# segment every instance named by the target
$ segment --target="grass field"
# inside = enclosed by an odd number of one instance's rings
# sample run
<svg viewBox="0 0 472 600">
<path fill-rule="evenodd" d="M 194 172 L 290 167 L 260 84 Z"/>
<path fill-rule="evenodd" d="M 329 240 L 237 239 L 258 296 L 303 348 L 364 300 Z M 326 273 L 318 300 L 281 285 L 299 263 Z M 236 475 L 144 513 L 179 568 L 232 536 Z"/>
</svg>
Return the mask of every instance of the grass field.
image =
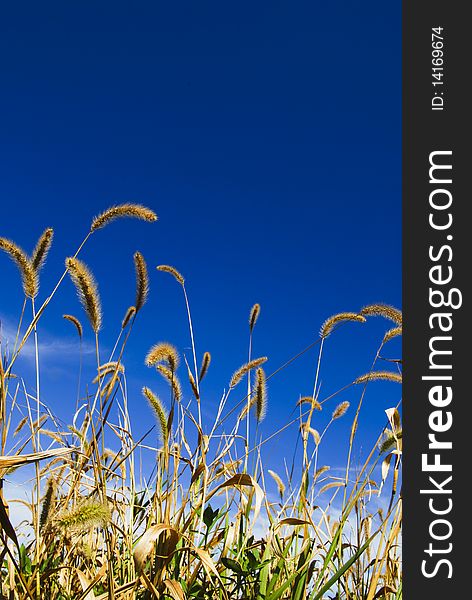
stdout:
<svg viewBox="0 0 472 600">
<path fill-rule="evenodd" d="M 401 335 L 402 312 L 385 304 L 368 305 L 356 313 L 339 313 L 325 321 L 311 347 L 317 349 L 313 394 L 294 401 L 295 417 L 283 429 L 291 428 L 299 448 L 300 464 L 269 471 L 263 463 L 261 448 L 280 434 L 278 430 L 263 439 L 258 427 L 268 411 L 267 382 L 275 373 L 265 373 L 266 357 L 252 355 L 260 308 L 256 303 L 248 316 L 248 358 L 222 386 L 221 399 L 213 421 L 204 421 L 205 376 L 212 367 L 210 354 L 196 355 L 190 305 L 183 276 L 171 266 L 161 264 L 156 269 L 182 290 L 191 347 L 187 357 L 170 343 L 158 341 L 142 359 L 169 388 L 161 399 L 151 387 L 142 387 L 142 405 L 155 425 L 145 438 L 134 438 L 126 381 L 126 347 L 149 295 L 148 266 L 142 254 L 135 252 L 136 299 L 123 318 L 120 331 L 106 362 L 100 361 L 102 309 L 92 270 L 78 258 L 83 245 L 118 218 L 136 218 L 153 223 L 157 215 L 141 205 L 128 204 L 112 207 L 94 219 L 91 228 L 75 255 L 65 259 L 65 270 L 53 291 L 38 303 L 41 271 L 53 239 L 53 230 L 46 229 L 30 257 L 12 241 L 0 237 L 0 247 L 17 265 L 25 297 L 14 343 L 0 346 L 0 513 L 1 599 L 67 600 L 172 598 L 277 600 L 282 599 L 401 599 L 401 496 L 398 489 L 401 466 L 402 432 L 398 406 L 387 409 L 385 421 L 378 423 L 377 441 L 354 469 L 352 453 L 366 388 L 381 380 L 401 383 L 400 360 L 394 361 L 391 371 L 379 366 L 382 351 L 392 338 Z M 68 426 L 59 425 L 41 399 L 38 323 L 68 276 L 74 281 L 84 314 L 64 314 L 81 340 L 86 328 L 91 328 L 95 338 L 96 378 L 81 383 Z M 341 327 L 350 327 L 375 317 L 385 319 L 385 338 L 373 342 L 374 361 L 370 372 L 361 374 L 346 387 L 357 386 L 360 400 L 351 407 L 344 397 L 345 387 L 325 398 L 319 393 L 324 345 Z M 350 436 L 343 473 L 333 472 L 319 461 L 320 448 L 330 443 L 330 434 L 338 419 L 350 419 Z M 9 477 L 21 469 L 33 470 L 30 499 L 22 508 L 28 510 L 29 535 L 12 526 L 15 504 L 7 490 Z M 33 344 L 37 378 L 27 382 L 17 370 L 19 356 Z M 142 474 L 141 450 L 155 455 L 148 473 Z M 324 429 L 316 430 L 319 410 L 331 414 Z M 19 280 L 2 284 L 2 289 L 19 284 Z"/>
</svg>

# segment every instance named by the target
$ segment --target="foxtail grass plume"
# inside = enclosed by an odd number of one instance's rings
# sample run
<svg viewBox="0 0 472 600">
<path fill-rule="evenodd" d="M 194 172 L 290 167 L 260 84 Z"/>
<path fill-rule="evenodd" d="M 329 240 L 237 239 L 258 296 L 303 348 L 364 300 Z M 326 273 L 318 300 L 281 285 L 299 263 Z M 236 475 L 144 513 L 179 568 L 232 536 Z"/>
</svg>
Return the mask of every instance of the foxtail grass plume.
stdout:
<svg viewBox="0 0 472 600">
<path fill-rule="evenodd" d="M 167 446 L 168 438 L 168 426 L 167 422 L 168 416 L 166 411 L 162 403 L 158 397 L 147 387 L 143 387 L 142 392 L 148 401 L 150 406 L 154 413 L 156 417 L 159 427 L 159 431 L 162 442 Z"/>
<path fill-rule="evenodd" d="M 199 381 L 203 381 L 202 380 L 205 376 L 208 370 L 209 366 L 211 362 L 211 355 L 209 352 L 205 352 L 203 356 L 202 361 L 199 377 Z"/>
<path fill-rule="evenodd" d="M 267 393 L 266 378 L 264 370 L 261 368 L 257 368 L 255 375 L 255 379 L 254 394 L 256 409 L 256 419 L 259 424 L 262 421 L 266 415 L 267 409 Z"/>
<path fill-rule="evenodd" d="M 379 448 L 379 452 L 382 453 L 386 452 L 390 450 L 397 445 L 398 441 L 402 439 L 402 431 L 400 428 L 395 434 L 389 429 L 385 431 L 385 432 L 378 446 Z"/>
<path fill-rule="evenodd" d="M 300 431 L 301 431 L 304 438 L 307 439 L 309 434 L 311 434 L 313 438 L 316 445 L 320 445 L 319 444 L 321 440 L 319 432 L 317 430 L 310 426 L 308 422 L 304 422 L 300 424 Z"/>
<path fill-rule="evenodd" d="M 188 367 L 188 372 L 189 382 L 191 386 L 194 395 L 197 400 L 201 399 L 200 398 L 199 392 L 193 375 L 189 368 Z"/>
<path fill-rule="evenodd" d="M 77 533 L 82 533 L 90 531 L 97 527 L 104 527 L 110 522 L 111 518 L 110 510 L 106 504 L 91 502 L 87 502 L 59 515 L 57 519 L 57 523 L 62 530 Z"/>
<path fill-rule="evenodd" d="M 172 344 L 166 342 L 162 342 L 153 346 L 149 351 L 145 359 L 146 366 L 151 367 L 163 362 L 167 364 L 172 371 L 175 372 L 179 364 L 179 356 L 177 350 Z"/>
<path fill-rule="evenodd" d="M 63 317 L 66 320 L 70 322 L 74 325 L 76 329 L 80 339 L 82 338 L 83 332 L 82 324 L 80 322 L 75 316 L 67 314 L 64 314 Z"/>
<path fill-rule="evenodd" d="M 333 420 L 340 418 L 345 415 L 350 406 L 350 402 L 344 401 L 337 406 L 333 412 L 332 417 Z"/>
<path fill-rule="evenodd" d="M 360 322 L 362 323 L 366 321 L 365 317 L 356 313 L 350 312 L 344 312 L 332 316 L 325 321 L 321 327 L 320 332 L 320 336 L 325 339 L 332 332 L 334 327 L 339 323 L 345 321 L 349 321 Z"/>
<path fill-rule="evenodd" d="M 283 499 L 286 487 L 281 478 L 277 473 L 271 470 L 268 470 L 268 473 L 272 478 L 276 484 L 281 499 Z"/>
<path fill-rule="evenodd" d="M 170 274 L 183 286 L 185 282 L 184 278 L 174 267 L 167 265 L 160 265 L 156 267 L 158 271 L 165 272 L 169 273 Z"/>
<path fill-rule="evenodd" d="M 155 212 L 150 209 L 139 204 L 126 203 L 121 205 L 112 206 L 93 219 L 91 227 L 92 232 L 97 230 L 105 226 L 111 222 L 119 218 L 128 217 L 140 219 L 149 222 L 155 222 L 158 218 Z"/>
<path fill-rule="evenodd" d="M 157 371 L 165 378 L 171 387 L 175 398 L 179 403 L 182 396 L 181 386 L 179 381 L 174 371 L 159 363 L 156 367 Z"/>
<path fill-rule="evenodd" d="M 249 321 L 250 332 L 252 333 L 252 332 L 257 321 L 260 313 L 260 304 L 256 303 L 257 304 L 254 304 L 250 312 Z"/>
<path fill-rule="evenodd" d="M 246 374 L 253 369 L 258 367 L 267 361 L 267 357 L 260 357 L 242 365 L 233 375 L 230 382 L 230 387 L 233 388 L 241 381 L 245 374 Z"/>
<path fill-rule="evenodd" d="M 402 327 L 395 327 L 386 332 L 386 333 L 383 340 L 384 345 L 386 343 L 395 337 L 401 336 L 402 334 Z"/>
<path fill-rule="evenodd" d="M 296 407 L 301 406 L 304 404 L 310 404 L 311 407 L 315 410 L 321 411 L 322 410 L 322 406 L 316 399 L 311 396 L 307 396 L 300 398 L 297 402 Z"/>
<path fill-rule="evenodd" d="M 372 381 L 376 381 L 381 380 L 390 381 L 398 383 L 402 383 L 402 375 L 398 373 L 387 371 L 372 371 L 374 372 L 367 373 L 357 378 L 354 382 L 356 384 L 360 384 Z"/>
<path fill-rule="evenodd" d="M 378 304 L 373 304 L 363 307 L 360 312 L 362 315 L 369 316 L 381 316 L 394 322 L 396 325 L 401 326 L 402 324 L 402 312 L 398 309 L 390 305 L 380 303 Z"/>
<path fill-rule="evenodd" d="M 50 477 L 47 482 L 45 494 L 43 499 L 41 511 L 40 516 L 40 529 L 42 530 L 48 525 L 50 518 L 51 514 L 51 510 L 54 502 L 54 498 L 56 491 L 56 481 L 54 477 Z"/>
<path fill-rule="evenodd" d="M 122 329 L 125 329 L 128 324 L 133 316 L 136 314 L 136 310 L 135 306 L 130 306 L 127 310 L 122 322 Z"/>
<path fill-rule="evenodd" d="M 93 330 L 96 334 L 100 330 L 102 322 L 102 315 L 100 299 L 96 282 L 91 272 L 83 262 L 76 258 L 66 258 L 66 266 L 77 291 L 79 298 L 88 317 Z"/>
<path fill-rule="evenodd" d="M 54 233 L 52 228 L 47 228 L 40 237 L 34 250 L 31 257 L 31 262 L 33 269 L 38 273 L 43 266 L 46 259 L 53 241 L 53 235 Z"/>
<path fill-rule="evenodd" d="M 21 276 L 23 289 L 26 296 L 33 299 L 38 293 L 38 278 L 37 273 L 27 255 L 20 247 L 10 240 L 4 238 L 0 238 L 0 249 L 4 251 L 16 264 L 19 270 Z"/>
<path fill-rule="evenodd" d="M 143 306 L 147 299 L 149 291 L 149 278 L 146 263 L 143 256 L 139 251 L 134 254 L 134 259 L 136 275 L 136 292 L 135 307 L 137 313 Z"/>
</svg>

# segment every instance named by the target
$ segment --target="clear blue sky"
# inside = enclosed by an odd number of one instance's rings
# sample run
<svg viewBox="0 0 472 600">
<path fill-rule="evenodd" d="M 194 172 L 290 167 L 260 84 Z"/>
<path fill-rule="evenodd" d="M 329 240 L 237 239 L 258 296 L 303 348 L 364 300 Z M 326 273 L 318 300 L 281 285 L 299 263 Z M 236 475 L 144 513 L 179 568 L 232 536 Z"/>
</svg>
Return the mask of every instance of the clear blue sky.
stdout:
<svg viewBox="0 0 472 600">
<path fill-rule="evenodd" d="M 262 310 L 255 336 L 255 354 L 269 355 L 268 373 L 316 338 L 321 321 L 332 314 L 376 301 L 401 304 L 401 4 L 366 2 L 102 2 L 1 3 L 0 18 L 1 93 L 0 98 L 0 235 L 10 237 L 30 251 L 45 226 L 55 227 L 55 242 L 43 276 L 40 298 L 48 292 L 61 272 L 64 256 L 73 253 L 94 215 L 111 204 L 136 200 L 157 210 L 159 223 L 117 222 L 97 234 L 82 255 L 98 278 L 104 309 L 103 344 L 111 346 L 122 316 L 134 297 L 133 251 L 139 249 L 150 264 L 152 295 L 138 323 L 125 360 L 138 433 L 149 423 L 150 415 L 138 392 L 143 383 L 159 389 L 158 377 L 141 365 L 150 344 L 167 339 L 183 350 L 189 347 L 182 296 L 171 278 L 154 270 L 155 264 L 171 263 L 186 275 L 195 324 L 198 353 L 210 350 L 214 359 L 207 381 L 206 402 L 210 412 L 234 369 L 245 361 L 247 350 L 247 316 L 252 303 L 261 302 Z M 69 353 L 75 339 L 70 325 L 62 321 L 64 311 L 83 317 L 68 280 L 42 323 L 40 334 L 48 349 L 44 354 L 44 397 L 64 419 L 74 406 L 76 363 Z M 322 387 L 328 394 L 369 369 L 376 345 L 389 323 L 376 321 L 364 327 L 354 323 L 328 341 Z M 262 431 L 267 434 L 286 421 L 299 395 L 311 394 L 315 355 L 310 353 L 270 383 L 270 409 Z M 19 312 L 20 288 L 13 265 L 0 255 L 1 293 L 0 317 L 13 324 Z M 376 431 L 384 424 L 384 409 L 397 403 L 400 391 L 393 384 L 379 385 L 367 397 L 365 432 Z M 345 437 L 350 420 L 331 435 Z M 359 389 L 340 399 L 357 401 Z M 391 356 L 399 356 L 399 346 L 392 345 Z"/>
</svg>

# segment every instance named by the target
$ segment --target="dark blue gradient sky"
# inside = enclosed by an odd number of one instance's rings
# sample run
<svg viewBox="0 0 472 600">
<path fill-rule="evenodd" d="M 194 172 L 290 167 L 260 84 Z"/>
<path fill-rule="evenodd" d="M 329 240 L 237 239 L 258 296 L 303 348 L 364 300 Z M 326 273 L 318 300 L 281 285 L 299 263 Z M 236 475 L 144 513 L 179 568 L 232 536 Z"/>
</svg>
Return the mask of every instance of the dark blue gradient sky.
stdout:
<svg viewBox="0 0 472 600">
<path fill-rule="evenodd" d="M 139 248 L 150 265 L 152 293 L 126 353 L 130 398 L 137 433 L 143 432 L 152 419 L 139 391 L 142 384 L 161 390 L 161 381 L 141 364 L 150 344 L 167 339 L 188 353 L 189 343 L 182 296 L 170 277 L 155 271 L 155 264 L 174 264 L 187 278 L 199 356 L 207 349 L 214 355 L 203 400 L 205 412 L 210 416 L 233 370 L 247 359 L 247 314 L 254 301 L 263 306 L 255 334 L 255 355 L 269 355 L 268 373 L 317 338 L 320 323 L 331 314 L 379 301 L 400 305 L 401 292 L 401 3 L 362 2 L 98 2 L 3 3 L 0 9 L 1 92 L 0 97 L 0 235 L 11 237 L 29 251 L 46 225 L 56 229 L 55 243 L 43 276 L 40 299 L 51 289 L 61 272 L 64 257 L 73 253 L 96 213 L 114 203 L 136 200 L 157 210 L 159 223 L 117 222 L 95 235 L 81 256 L 97 275 L 104 307 L 103 348 L 111 348 L 122 317 L 134 296 L 133 252 Z M 61 318 L 64 311 L 83 316 L 70 281 L 65 282 L 41 324 L 44 399 L 65 420 L 74 408 L 77 365 L 74 332 Z M 322 371 L 322 396 L 332 392 L 368 369 L 388 322 L 373 320 L 365 326 L 351 324 L 328 340 Z M 312 351 L 270 381 L 270 409 L 261 431 L 266 435 L 287 421 L 300 394 L 311 394 L 316 355 Z M 361 427 L 366 443 L 385 423 L 383 410 L 399 402 L 399 387 L 381 383 L 368 393 Z M 1 315 L 4 328 L 12 328 L 20 312 L 21 294 L 15 267 L 0 255 Z M 342 462 L 350 420 L 346 417 L 333 429 L 329 460 Z M 269 461 L 292 451 L 295 428 L 268 447 Z M 355 403 L 361 390 L 353 389 L 339 399 Z M 392 341 L 386 356 L 399 357 L 399 345 Z M 84 374 L 92 372 L 93 356 L 87 355 Z M 335 404 L 320 418 L 320 430 Z M 85 343 L 93 343 L 88 330 Z"/>
</svg>

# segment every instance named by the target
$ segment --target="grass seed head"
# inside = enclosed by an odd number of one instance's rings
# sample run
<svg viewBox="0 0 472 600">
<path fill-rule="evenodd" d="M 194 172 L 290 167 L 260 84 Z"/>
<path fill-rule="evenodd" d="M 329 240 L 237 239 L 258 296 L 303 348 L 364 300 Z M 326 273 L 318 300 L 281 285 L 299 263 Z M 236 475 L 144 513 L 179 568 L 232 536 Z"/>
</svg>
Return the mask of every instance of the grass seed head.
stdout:
<svg viewBox="0 0 472 600">
<path fill-rule="evenodd" d="M 205 376 L 208 370 L 209 366 L 211 362 L 211 355 L 209 352 L 205 352 L 203 356 L 202 361 L 199 377 L 199 381 L 203 381 L 202 380 Z"/>
<path fill-rule="evenodd" d="M 19 270 L 21 276 L 23 289 L 26 296 L 33 299 L 38 293 L 38 275 L 27 255 L 20 247 L 10 240 L 4 238 L 0 238 L 0 249 L 4 251 L 16 264 Z"/>
<path fill-rule="evenodd" d="M 390 305 L 386 304 L 378 303 L 380 304 L 373 304 L 363 307 L 360 312 L 362 315 L 369 316 L 381 316 L 394 322 L 398 326 L 402 326 L 402 312 L 398 309 Z"/>
<path fill-rule="evenodd" d="M 372 371 L 374 372 L 367 373 L 357 378 L 353 383 L 358 384 L 366 383 L 372 381 L 376 381 L 381 380 L 390 381 L 398 383 L 402 383 L 402 376 L 401 374 L 389 371 Z"/>
<path fill-rule="evenodd" d="M 154 413 L 156 417 L 159 427 L 159 431 L 162 442 L 167 446 L 168 438 L 168 426 L 167 421 L 168 417 L 167 412 L 164 407 L 160 399 L 147 387 L 143 387 L 142 392 L 148 401 L 150 406 Z"/>
<path fill-rule="evenodd" d="M 250 331 L 252 332 L 257 321 L 260 313 L 260 305 L 261 304 L 255 303 L 251 309 L 249 319 L 249 323 Z"/>
<path fill-rule="evenodd" d="M 136 310 L 135 306 L 130 306 L 127 310 L 122 322 L 122 329 L 125 329 L 128 324 L 133 316 L 136 314 Z"/>
<path fill-rule="evenodd" d="M 184 277 L 173 267 L 169 265 L 160 265 L 156 267 L 158 271 L 166 272 L 170 274 L 183 286 L 185 282 Z"/>
<path fill-rule="evenodd" d="M 153 346 L 149 351 L 145 359 L 146 366 L 150 367 L 155 366 L 161 363 L 165 363 L 169 367 L 171 371 L 175 372 L 179 364 L 179 356 L 177 350 L 172 344 L 166 342 L 162 342 Z"/>
<path fill-rule="evenodd" d="M 332 316 L 325 321 L 321 327 L 320 332 L 320 336 L 325 339 L 332 332 L 334 327 L 339 323 L 344 321 L 348 321 L 359 322 L 363 323 L 367 320 L 361 315 L 356 313 L 350 312 L 343 312 Z"/>
<path fill-rule="evenodd" d="M 80 339 L 82 338 L 83 332 L 82 324 L 80 322 L 75 316 L 67 314 L 64 314 L 63 317 L 66 320 L 70 322 L 74 325 L 76 329 Z"/>
<path fill-rule="evenodd" d="M 333 412 L 332 417 L 333 420 L 340 418 L 345 415 L 350 406 L 350 402 L 344 401 L 337 406 Z"/>
<path fill-rule="evenodd" d="M 41 235 L 33 252 L 31 258 L 31 263 L 35 271 L 39 272 L 43 265 L 46 259 L 53 241 L 53 235 L 54 233 L 52 228 L 47 228 Z"/>
<path fill-rule="evenodd" d="M 134 259 L 136 275 L 136 291 L 135 308 L 137 313 L 143 306 L 147 299 L 149 291 L 149 278 L 146 263 L 143 256 L 139 251 L 134 254 Z"/>
<path fill-rule="evenodd" d="M 66 258 L 66 266 L 77 291 L 80 300 L 91 324 L 93 330 L 96 334 L 100 330 L 102 322 L 102 315 L 100 299 L 96 282 L 91 272 L 83 262 L 76 258 Z"/>
<path fill-rule="evenodd" d="M 230 387 L 233 388 L 239 383 L 244 376 L 246 374 L 253 369 L 258 367 L 267 361 L 267 357 L 261 357 L 250 361 L 241 366 L 238 370 L 234 372 L 230 382 Z"/>
<path fill-rule="evenodd" d="M 118 218 L 129 217 L 140 219 L 149 222 L 155 222 L 158 218 L 155 212 L 150 209 L 139 204 L 128 203 L 120 205 L 112 206 L 93 219 L 91 227 L 92 232 L 97 230 L 105 226 Z"/>
</svg>

